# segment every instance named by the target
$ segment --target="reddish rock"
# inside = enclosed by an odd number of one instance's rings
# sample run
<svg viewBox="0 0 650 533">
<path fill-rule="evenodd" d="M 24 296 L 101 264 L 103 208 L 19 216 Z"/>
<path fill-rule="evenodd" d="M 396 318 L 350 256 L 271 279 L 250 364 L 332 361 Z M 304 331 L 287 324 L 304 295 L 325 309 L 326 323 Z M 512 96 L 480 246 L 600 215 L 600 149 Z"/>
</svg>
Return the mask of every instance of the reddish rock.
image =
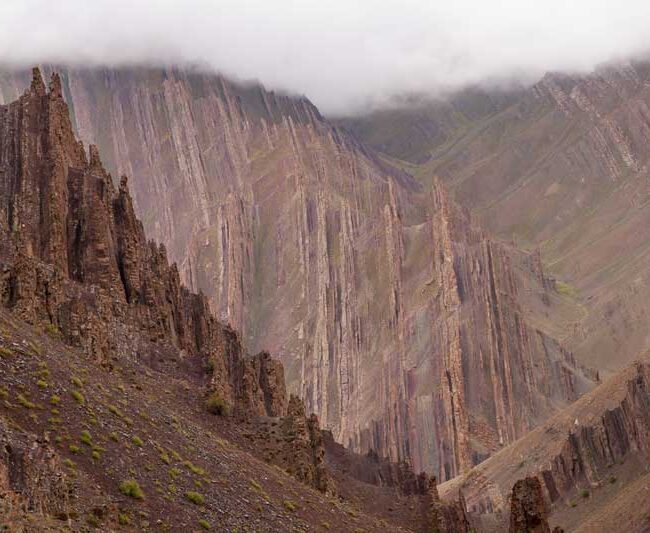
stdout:
<svg viewBox="0 0 650 533">
<path fill-rule="evenodd" d="M 527 477 L 527 478 L 517 481 L 512 489 L 510 515 L 510 522 L 509 533 L 552 533 L 548 523 L 548 507 L 543 494 L 542 487 L 539 481 L 536 477 Z"/>
</svg>

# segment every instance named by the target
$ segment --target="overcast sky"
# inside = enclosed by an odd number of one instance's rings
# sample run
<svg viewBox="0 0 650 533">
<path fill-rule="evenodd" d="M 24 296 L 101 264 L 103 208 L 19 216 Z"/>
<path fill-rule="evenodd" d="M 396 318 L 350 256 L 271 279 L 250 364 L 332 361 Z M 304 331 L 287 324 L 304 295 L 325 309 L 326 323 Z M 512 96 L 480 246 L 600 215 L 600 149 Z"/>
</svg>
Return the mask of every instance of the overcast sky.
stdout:
<svg viewBox="0 0 650 533">
<path fill-rule="evenodd" d="M 641 54 L 650 49 L 650 0 L 224 0 L 0 0 L 0 62 L 30 63 L 50 61 L 85 62 L 117 64 L 127 62 L 200 62 L 241 79 L 259 79 L 269 88 L 281 88 L 305 94 L 325 112 L 332 114 L 359 109 L 371 102 L 380 103 L 393 95 L 414 92 L 438 93 L 478 82 L 518 79 L 527 81 L 549 70 L 586 71 L 600 63 Z"/>
</svg>

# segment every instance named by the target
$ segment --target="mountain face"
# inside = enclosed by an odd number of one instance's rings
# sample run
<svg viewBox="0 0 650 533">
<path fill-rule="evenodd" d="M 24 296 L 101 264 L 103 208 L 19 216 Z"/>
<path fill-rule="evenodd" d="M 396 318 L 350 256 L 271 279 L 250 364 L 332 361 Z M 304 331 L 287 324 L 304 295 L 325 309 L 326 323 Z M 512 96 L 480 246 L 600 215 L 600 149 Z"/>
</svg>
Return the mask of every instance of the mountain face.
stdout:
<svg viewBox="0 0 650 533">
<path fill-rule="evenodd" d="M 174 531 L 196 527 L 231 531 L 251 527 L 261 531 L 305 530 L 320 527 L 350 532 L 362 523 L 368 531 L 469 531 L 462 500 L 447 505 L 438 498 L 435 478 L 413 472 L 408 464 L 361 457 L 337 445 L 321 431 L 316 415 L 307 417 L 303 403 L 295 395 L 287 399 L 283 366 L 266 352 L 247 356 L 235 332 L 212 317 L 206 298 L 182 286 L 176 266 L 168 264 L 164 248 L 146 240 L 142 225 L 135 215 L 125 176 L 116 189 L 94 145 L 89 147 L 89 157 L 74 136 L 58 73 L 53 75 L 48 90 L 36 68 L 29 89 L 13 103 L 0 108 L 0 296 L 0 526 L 11 531 L 86 530 Z M 354 483 L 359 493 L 335 500 L 339 484 L 345 488 Z M 335 467 L 343 461 L 353 469 L 353 476 Z M 373 507 L 372 501 L 393 502 L 383 508 Z"/>
<path fill-rule="evenodd" d="M 463 119 L 448 127 L 463 130 L 450 145 L 421 135 L 418 142 L 426 143 L 428 160 L 413 172 L 426 185 L 434 174 L 449 186 L 458 202 L 467 207 L 489 229 L 504 238 L 529 248 L 540 248 L 546 270 L 563 283 L 563 292 L 584 310 L 564 339 L 579 361 L 609 373 L 617 371 L 650 346 L 646 323 L 648 315 L 648 243 L 644 231 L 650 221 L 647 184 L 650 131 L 650 70 L 646 61 L 604 67 L 587 76 L 549 74 L 503 109 L 481 116 L 469 124 Z M 374 123 L 382 129 L 372 134 L 387 139 L 402 137 L 402 127 L 392 130 L 389 123 Z M 363 140 L 373 140 L 360 125 L 373 117 L 347 120 Z M 408 150 L 391 151 L 390 156 L 415 161 Z M 448 117 L 435 115 L 433 122 L 447 125 Z M 401 119 L 414 124 L 407 113 Z"/>
<path fill-rule="evenodd" d="M 326 122 L 308 101 L 269 93 L 258 86 L 240 86 L 219 77 L 175 69 L 63 70 L 62 91 L 70 104 L 73 125 L 84 141 L 98 144 L 109 167 L 131 175 L 136 208 L 149 234 L 164 242 L 171 258 L 179 263 L 179 276 L 193 289 L 203 291 L 217 316 L 242 332 L 243 342 L 252 353 L 265 348 L 283 359 L 289 391 L 299 394 L 338 440 L 361 452 L 372 449 L 395 460 L 409 459 L 417 470 L 426 469 L 447 480 L 525 433 L 557 409 L 575 399 L 590 384 L 579 375 L 571 355 L 555 339 L 549 315 L 571 316 L 569 308 L 557 297 L 535 254 L 524 254 L 489 239 L 449 197 L 440 182 L 425 188 L 407 175 L 384 164 L 352 138 Z M 2 93 L 8 97 L 26 82 L 23 73 L 9 73 L 2 76 Z"/>
</svg>

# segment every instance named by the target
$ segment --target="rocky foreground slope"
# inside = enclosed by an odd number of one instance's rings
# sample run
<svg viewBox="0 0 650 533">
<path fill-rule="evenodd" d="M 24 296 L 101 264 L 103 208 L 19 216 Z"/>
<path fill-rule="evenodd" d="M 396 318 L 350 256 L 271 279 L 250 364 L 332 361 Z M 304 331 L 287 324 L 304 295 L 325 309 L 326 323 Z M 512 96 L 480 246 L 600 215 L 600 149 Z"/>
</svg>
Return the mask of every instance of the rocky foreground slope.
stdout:
<svg viewBox="0 0 650 533">
<path fill-rule="evenodd" d="M 315 412 L 337 440 L 359 451 L 374 450 L 395 460 L 409 459 L 417 470 L 425 469 L 447 480 L 519 437 L 591 385 L 577 373 L 572 356 L 555 339 L 553 316 L 570 323 L 576 313 L 558 298 L 536 255 L 525 255 L 491 240 L 451 201 L 440 182 L 426 190 L 407 175 L 384 164 L 351 137 L 328 124 L 307 100 L 274 94 L 258 86 L 237 85 L 221 77 L 176 69 L 132 69 L 114 70 L 63 69 L 61 91 L 70 104 L 73 126 L 84 141 L 99 144 L 109 167 L 131 175 L 136 211 L 140 213 L 148 234 L 165 243 L 171 259 L 179 262 L 179 275 L 191 289 L 203 291 L 217 316 L 242 332 L 243 342 L 252 353 L 266 348 L 283 359 L 289 390 L 305 399 L 307 410 Z M 27 83 L 25 73 L 3 73 L 2 93 L 7 99 Z"/>
<path fill-rule="evenodd" d="M 368 460 L 345 450 L 327 456 L 325 441 L 316 416 L 307 417 L 301 400 L 287 396 L 282 365 L 264 352 L 248 357 L 235 332 L 212 317 L 205 297 L 182 286 L 176 266 L 168 264 L 164 248 L 148 241 L 134 212 L 125 177 L 116 190 L 93 145 L 87 154 L 73 133 L 59 75 L 54 74 L 48 90 L 36 68 L 30 87 L 16 102 L 0 107 L 0 298 L 0 525 L 12 531 L 81 530 L 187 531 L 200 529 L 274 531 L 334 530 L 339 531 L 468 531 L 463 503 L 444 504 L 438 499 L 435 478 L 414 474 L 408 465 L 373 459 L 364 477 L 335 468 L 338 463 L 363 464 Z M 354 482 L 357 492 L 345 495 L 345 488 Z M 378 501 L 392 503 L 378 508 Z"/>
</svg>

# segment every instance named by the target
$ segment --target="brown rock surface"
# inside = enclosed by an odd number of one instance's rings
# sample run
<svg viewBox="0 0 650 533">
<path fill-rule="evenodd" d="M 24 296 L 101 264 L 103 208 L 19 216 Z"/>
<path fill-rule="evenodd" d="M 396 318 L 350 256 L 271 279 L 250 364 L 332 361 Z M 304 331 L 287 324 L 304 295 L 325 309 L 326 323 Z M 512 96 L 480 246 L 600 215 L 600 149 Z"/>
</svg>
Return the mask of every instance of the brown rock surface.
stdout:
<svg viewBox="0 0 650 533">
<path fill-rule="evenodd" d="M 328 124 L 308 101 L 270 93 L 257 86 L 239 86 L 219 77 L 176 69 L 64 70 L 62 90 L 70 102 L 76 129 L 84 140 L 99 145 L 109 167 L 134 176 L 132 183 L 137 208 L 150 235 L 164 242 L 188 287 L 203 290 L 217 316 L 242 332 L 243 343 L 253 353 L 265 348 L 282 356 L 289 391 L 298 394 L 338 440 L 360 451 L 374 450 L 397 461 L 408 459 L 415 467 L 436 473 L 442 480 L 452 477 L 520 436 L 557 409 L 576 398 L 587 384 L 575 376 L 573 357 L 554 340 L 545 316 L 556 313 L 556 298 L 530 267 L 532 260 L 488 239 L 449 198 L 440 183 L 427 192 L 408 176 L 387 166 L 346 134 Z M 5 95 L 25 82 L 22 73 L 4 75 L 2 85 Z M 127 277 L 128 294 L 137 293 L 138 277 Z M 538 310 L 542 318 L 531 318 L 529 309 Z M 137 259 L 125 251 L 125 264 Z"/>
<path fill-rule="evenodd" d="M 510 500 L 510 522 L 509 533 L 550 533 L 551 531 L 547 520 L 548 508 L 540 482 L 536 477 L 527 477 L 516 482 L 512 489 Z"/>
</svg>

